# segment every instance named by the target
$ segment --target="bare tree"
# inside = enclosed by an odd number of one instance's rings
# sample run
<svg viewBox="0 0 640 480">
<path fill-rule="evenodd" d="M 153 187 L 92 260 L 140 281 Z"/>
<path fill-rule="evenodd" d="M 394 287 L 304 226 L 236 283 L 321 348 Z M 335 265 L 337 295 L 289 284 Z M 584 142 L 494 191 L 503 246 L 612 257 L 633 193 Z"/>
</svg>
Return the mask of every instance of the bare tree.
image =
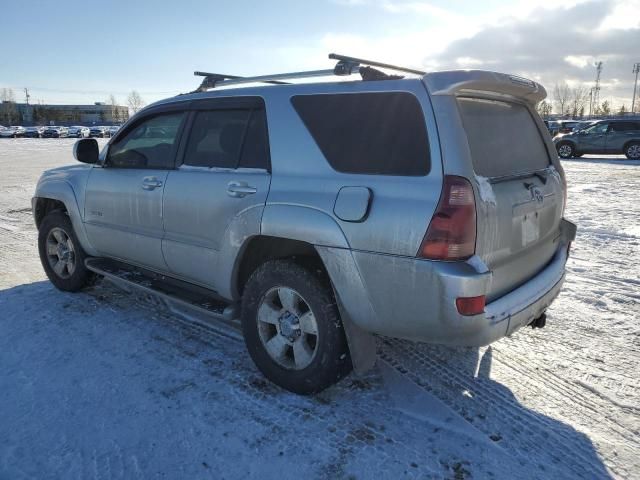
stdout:
<svg viewBox="0 0 640 480">
<path fill-rule="evenodd" d="M 555 84 L 554 89 L 554 99 L 558 107 L 560 115 L 564 115 L 568 113 L 569 102 L 571 93 L 568 85 L 566 82 L 561 85 Z"/>
<path fill-rule="evenodd" d="M 17 123 L 20 116 L 16 107 L 15 102 L 15 94 L 11 88 L 2 88 L 0 91 L 0 119 L 3 123 L 11 125 Z"/>
<path fill-rule="evenodd" d="M 608 116 L 611 114 L 611 110 L 609 102 L 606 99 L 601 105 L 599 111 L 600 109 L 600 113 L 604 116 Z"/>
<path fill-rule="evenodd" d="M 129 95 L 127 99 L 127 103 L 130 109 L 134 114 L 138 112 L 145 104 L 145 102 L 137 91 L 133 90 Z"/>
<path fill-rule="evenodd" d="M 626 104 L 622 104 L 618 112 L 618 115 L 622 115 L 621 116 L 625 115 L 628 111 L 625 105 Z"/>
<path fill-rule="evenodd" d="M 2 88 L 0 91 L 0 101 L 5 102 L 15 102 L 15 95 L 12 89 L 10 88 Z"/>
<path fill-rule="evenodd" d="M 551 102 L 546 102 L 548 101 L 544 100 L 540 102 L 539 102 L 536 107 L 538 113 L 541 117 L 546 119 L 551 114 L 552 110 L 552 106 Z"/>
<path fill-rule="evenodd" d="M 579 85 L 571 89 L 570 94 L 570 110 L 573 118 L 577 118 L 578 116 L 582 116 L 581 112 L 583 112 L 588 100 L 589 96 L 589 91 L 585 86 Z"/>
<path fill-rule="evenodd" d="M 108 102 L 111 108 L 110 117 L 111 117 L 111 121 L 117 121 L 118 113 L 118 108 L 117 101 L 114 95 L 112 93 L 109 97 Z"/>
</svg>

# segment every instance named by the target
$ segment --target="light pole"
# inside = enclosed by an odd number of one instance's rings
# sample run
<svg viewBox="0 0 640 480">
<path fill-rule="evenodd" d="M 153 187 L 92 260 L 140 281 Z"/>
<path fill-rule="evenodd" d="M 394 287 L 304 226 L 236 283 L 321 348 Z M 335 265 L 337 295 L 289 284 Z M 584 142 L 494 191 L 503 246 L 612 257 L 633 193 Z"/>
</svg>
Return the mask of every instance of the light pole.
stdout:
<svg viewBox="0 0 640 480">
<path fill-rule="evenodd" d="M 635 73 L 635 79 L 633 95 L 632 103 L 631 108 L 631 113 L 634 114 L 635 112 L 635 104 L 637 87 L 638 79 L 638 74 L 640 71 L 640 62 L 636 63 L 635 62 L 632 73 Z"/>
</svg>

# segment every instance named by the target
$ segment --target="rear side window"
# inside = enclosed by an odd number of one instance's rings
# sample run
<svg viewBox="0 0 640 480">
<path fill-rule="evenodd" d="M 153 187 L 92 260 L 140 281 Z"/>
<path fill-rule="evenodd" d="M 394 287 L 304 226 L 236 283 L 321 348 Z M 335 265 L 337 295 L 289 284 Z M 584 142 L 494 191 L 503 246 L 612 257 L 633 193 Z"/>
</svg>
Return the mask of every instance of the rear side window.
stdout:
<svg viewBox="0 0 640 480">
<path fill-rule="evenodd" d="M 228 168 L 234 169 L 239 167 L 268 169 L 269 161 L 264 110 L 236 109 L 223 110 L 197 111 L 188 140 L 183 163 L 190 166 Z"/>
<path fill-rule="evenodd" d="M 430 172 L 430 154 L 426 127 L 421 107 L 413 94 L 398 92 L 383 93 L 327 94 L 293 96 L 291 102 L 328 162 L 336 171 L 347 173 L 413 176 L 424 176 Z"/>
<path fill-rule="evenodd" d="M 534 121 L 533 117 L 525 106 L 516 103 L 470 98 L 459 98 L 458 103 L 471 154 L 475 172 L 479 175 L 487 177 L 498 177 L 531 172 L 547 168 L 551 162 L 542 135 Z"/>
<path fill-rule="evenodd" d="M 611 122 L 609 130 L 611 131 L 618 132 L 633 131 L 638 130 L 639 125 L 634 122 L 628 122 Z"/>
</svg>

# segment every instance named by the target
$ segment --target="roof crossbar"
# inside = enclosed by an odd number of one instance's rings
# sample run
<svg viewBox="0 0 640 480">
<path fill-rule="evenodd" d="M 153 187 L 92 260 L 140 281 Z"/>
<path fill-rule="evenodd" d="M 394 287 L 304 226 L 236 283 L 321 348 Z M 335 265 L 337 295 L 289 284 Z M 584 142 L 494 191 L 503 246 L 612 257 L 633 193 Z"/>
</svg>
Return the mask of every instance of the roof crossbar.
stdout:
<svg viewBox="0 0 640 480">
<path fill-rule="evenodd" d="M 359 72 L 365 80 L 397 79 L 402 77 L 385 74 L 372 68 L 376 67 L 424 76 L 426 72 L 394 65 L 331 53 L 328 59 L 339 60 L 333 69 L 316 70 L 274 74 L 248 77 L 196 71 L 193 75 L 205 77 L 197 91 L 202 91 L 219 86 L 234 85 L 250 83 L 262 83 L 283 84 L 288 83 L 281 80 L 333 76 L 346 76 Z"/>
<path fill-rule="evenodd" d="M 329 54 L 329 59 L 337 60 L 341 62 L 350 63 L 360 65 L 364 65 L 388 69 L 402 72 L 415 74 L 420 75 L 425 75 L 427 72 L 424 71 L 397 66 L 380 62 L 367 60 L 359 58 L 353 57 L 332 53 Z"/>
<path fill-rule="evenodd" d="M 205 91 L 210 88 L 215 88 L 216 85 L 225 80 L 238 79 L 242 78 L 242 77 L 234 75 L 223 74 L 198 71 L 194 71 L 194 76 L 200 76 L 205 77 L 196 92 Z M 273 81 L 269 81 L 265 83 L 278 84 L 284 84 L 287 82 Z"/>
</svg>

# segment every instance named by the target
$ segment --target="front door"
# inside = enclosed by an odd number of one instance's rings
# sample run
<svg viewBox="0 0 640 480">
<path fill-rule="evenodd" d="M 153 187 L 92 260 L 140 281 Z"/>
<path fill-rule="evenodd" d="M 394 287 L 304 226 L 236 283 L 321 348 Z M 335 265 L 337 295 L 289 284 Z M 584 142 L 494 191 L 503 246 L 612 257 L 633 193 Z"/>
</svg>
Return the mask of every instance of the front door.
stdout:
<svg viewBox="0 0 640 480">
<path fill-rule="evenodd" d="M 240 242 L 246 237 L 260 233 L 260 222 L 270 183 L 268 142 L 263 102 L 256 99 L 253 104 L 245 99 L 241 105 L 223 104 L 216 107 L 216 102 L 198 103 L 195 109 L 184 150 L 182 165 L 168 175 L 164 197 L 164 221 L 165 235 L 162 246 L 165 259 L 171 272 L 180 277 L 203 285 L 219 292 L 224 280 L 217 275 L 219 258 L 226 244 Z"/>
<path fill-rule="evenodd" d="M 606 136 L 608 126 L 608 122 L 602 122 L 587 128 L 584 132 L 578 135 L 578 142 L 579 140 L 578 150 L 582 153 L 588 153 L 599 154 L 605 152 Z"/>
<path fill-rule="evenodd" d="M 163 194 L 169 171 L 174 168 L 179 134 L 186 115 L 183 110 L 146 115 L 121 133 L 109 146 L 107 155 L 103 165 L 94 167 L 90 174 L 86 189 L 84 220 L 90 244 L 103 256 L 115 258 L 157 270 L 166 271 L 167 267 L 162 255 L 161 242 L 163 234 Z"/>
</svg>

